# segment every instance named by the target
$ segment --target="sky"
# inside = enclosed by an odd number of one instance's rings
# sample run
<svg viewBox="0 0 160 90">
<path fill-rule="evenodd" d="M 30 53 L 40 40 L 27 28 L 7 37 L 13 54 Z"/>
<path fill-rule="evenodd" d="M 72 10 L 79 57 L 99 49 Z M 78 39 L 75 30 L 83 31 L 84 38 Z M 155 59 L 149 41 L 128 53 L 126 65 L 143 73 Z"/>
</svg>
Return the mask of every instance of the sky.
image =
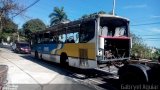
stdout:
<svg viewBox="0 0 160 90">
<path fill-rule="evenodd" d="M 160 12 L 159 7 L 160 9 L 159 3 L 160 5 L 160 0 L 116 0 L 116 6 L 115 13 L 119 16 L 125 17 L 129 19 L 130 21 L 130 31 L 143 39 L 145 44 L 149 45 L 148 46 L 160 48 Z M 14 17 L 13 19 L 19 26 L 20 29 L 24 23 L 29 20 L 38 18 L 42 20 L 46 25 L 49 25 L 50 23 L 50 18 L 48 17 L 51 12 L 53 12 L 53 8 L 56 6 L 61 7 L 63 6 L 65 11 L 68 16 L 69 19 L 71 20 L 75 20 L 79 18 L 83 15 L 86 14 L 90 14 L 95 12 L 102 11 L 108 12 L 112 11 L 113 0 L 41 0 L 33 6 L 26 10 L 24 14 L 25 16 L 26 17 L 18 16 Z M 17 0 L 18 2 L 26 7 L 31 4 L 37 0 Z"/>
</svg>

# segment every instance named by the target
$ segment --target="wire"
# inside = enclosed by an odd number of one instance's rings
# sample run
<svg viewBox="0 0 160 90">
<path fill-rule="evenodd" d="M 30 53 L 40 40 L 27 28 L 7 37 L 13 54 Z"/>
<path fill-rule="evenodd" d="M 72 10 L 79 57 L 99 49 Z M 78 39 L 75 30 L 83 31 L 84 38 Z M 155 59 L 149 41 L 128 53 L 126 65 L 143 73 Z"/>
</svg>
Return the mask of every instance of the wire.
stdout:
<svg viewBox="0 0 160 90">
<path fill-rule="evenodd" d="M 138 35 L 141 36 L 160 36 L 160 34 L 154 34 L 152 35 Z"/>
<path fill-rule="evenodd" d="M 27 10 L 28 9 L 33 6 L 41 0 L 36 0 L 36 1 L 29 5 L 29 6 L 25 8 L 15 15 L 10 18 L 13 18 L 17 16 L 21 13 Z"/>
<path fill-rule="evenodd" d="M 160 22 L 152 22 L 154 23 L 150 23 L 138 24 L 134 24 L 130 26 L 138 26 L 149 25 L 160 24 Z"/>
<path fill-rule="evenodd" d="M 143 40 L 160 40 L 160 38 L 143 38 Z"/>
</svg>

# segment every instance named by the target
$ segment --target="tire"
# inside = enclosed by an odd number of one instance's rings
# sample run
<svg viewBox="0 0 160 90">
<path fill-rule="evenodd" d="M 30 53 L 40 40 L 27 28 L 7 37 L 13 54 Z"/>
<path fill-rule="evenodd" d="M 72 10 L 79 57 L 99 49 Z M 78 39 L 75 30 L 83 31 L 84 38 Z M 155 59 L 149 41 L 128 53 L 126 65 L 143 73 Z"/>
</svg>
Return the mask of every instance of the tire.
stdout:
<svg viewBox="0 0 160 90">
<path fill-rule="evenodd" d="M 35 58 L 38 59 L 39 59 L 38 53 L 39 52 L 35 51 Z"/>
<path fill-rule="evenodd" d="M 40 60 L 43 60 L 42 55 L 41 53 L 40 58 Z"/>
<path fill-rule="evenodd" d="M 64 53 L 61 53 L 60 58 L 60 64 L 65 67 L 69 66 L 68 62 L 67 61 L 68 57 L 66 53 L 62 52 Z"/>
</svg>

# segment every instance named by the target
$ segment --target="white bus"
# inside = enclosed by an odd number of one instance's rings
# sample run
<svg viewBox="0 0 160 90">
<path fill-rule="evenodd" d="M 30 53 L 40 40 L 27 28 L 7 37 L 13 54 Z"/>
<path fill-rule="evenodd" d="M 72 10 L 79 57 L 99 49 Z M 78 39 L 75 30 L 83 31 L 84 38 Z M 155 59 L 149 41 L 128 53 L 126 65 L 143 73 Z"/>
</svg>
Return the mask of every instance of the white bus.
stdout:
<svg viewBox="0 0 160 90">
<path fill-rule="evenodd" d="M 119 61 L 121 62 L 125 60 L 129 60 L 130 58 L 130 53 L 131 41 L 129 27 L 129 20 L 125 18 L 118 16 L 103 14 L 99 14 L 94 17 L 78 20 L 65 23 L 58 24 L 48 28 L 45 30 L 37 32 L 32 34 L 31 45 L 31 54 L 37 58 L 38 58 L 58 63 L 65 65 L 68 65 L 74 67 L 86 69 L 93 68 L 97 68 L 99 65 L 104 64 L 108 64 L 106 63 L 111 62 Z"/>
</svg>

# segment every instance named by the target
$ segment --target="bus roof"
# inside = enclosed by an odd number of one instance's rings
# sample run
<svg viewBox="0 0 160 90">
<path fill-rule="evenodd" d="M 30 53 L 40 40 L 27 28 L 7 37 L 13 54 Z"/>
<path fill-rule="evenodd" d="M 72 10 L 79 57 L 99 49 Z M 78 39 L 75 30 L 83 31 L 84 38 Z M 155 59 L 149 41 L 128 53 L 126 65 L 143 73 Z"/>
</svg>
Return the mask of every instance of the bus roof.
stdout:
<svg viewBox="0 0 160 90">
<path fill-rule="evenodd" d="M 100 17 L 104 17 L 108 18 L 106 17 L 112 18 L 123 19 L 129 22 L 129 19 L 119 16 L 107 14 L 97 14 L 99 15 L 95 15 L 94 17 L 84 18 L 86 19 L 81 19 L 73 21 L 61 23 L 54 25 L 51 27 L 45 29 L 47 30 L 38 31 L 33 33 L 33 34 L 38 33 L 42 33 L 53 30 L 58 31 L 60 29 L 71 27 L 75 27 L 73 26 L 77 27 L 78 26 L 79 27 L 81 23 L 87 21 L 94 20 L 99 17 L 102 18 Z"/>
<path fill-rule="evenodd" d="M 127 18 L 115 15 L 105 14 L 98 14 L 99 17 L 108 17 L 115 18 L 124 19 L 128 21 L 130 20 Z"/>
</svg>

